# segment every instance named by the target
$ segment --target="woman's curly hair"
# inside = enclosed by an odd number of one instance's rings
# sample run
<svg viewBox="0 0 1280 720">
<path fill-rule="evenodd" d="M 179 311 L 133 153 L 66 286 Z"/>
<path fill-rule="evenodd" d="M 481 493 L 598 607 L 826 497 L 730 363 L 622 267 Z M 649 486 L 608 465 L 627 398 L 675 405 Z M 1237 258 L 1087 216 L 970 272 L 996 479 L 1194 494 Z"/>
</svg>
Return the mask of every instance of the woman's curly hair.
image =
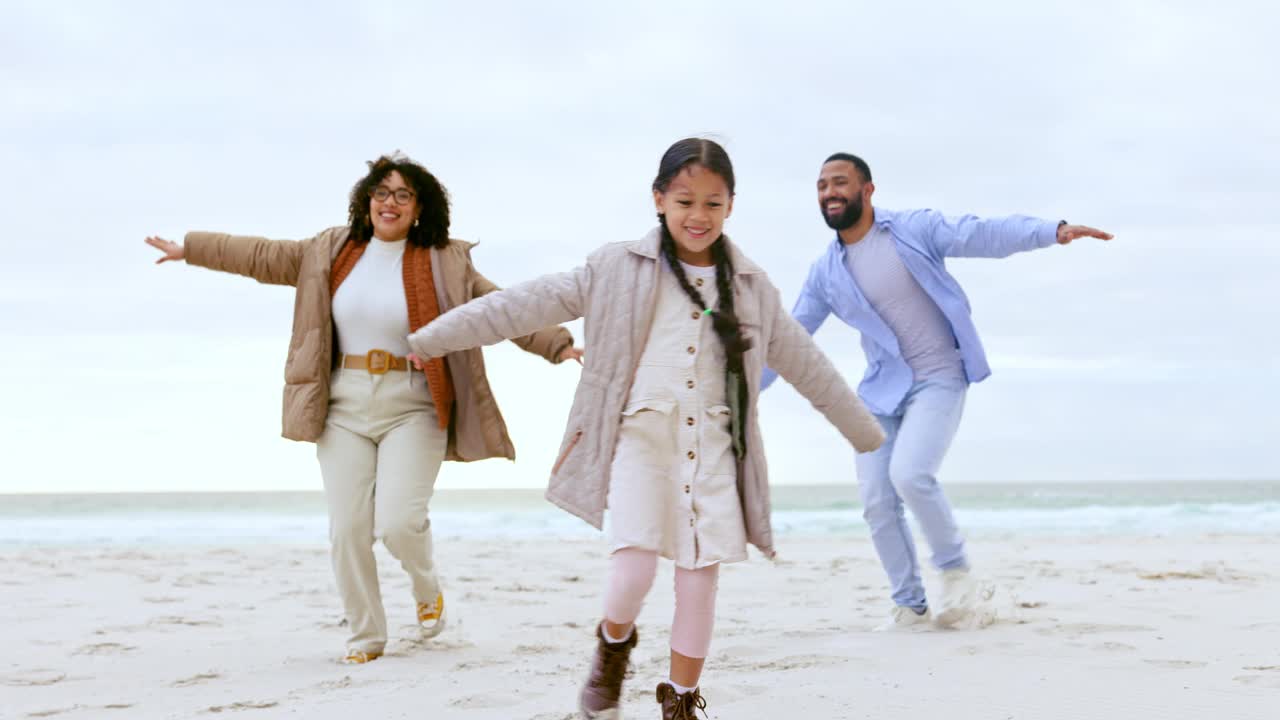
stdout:
<svg viewBox="0 0 1280 720">
<path fill-rule="evenodd" d="M 414 245 L 424 247 L 443 247 L 449 242 L 450 202 L 447 190 L 426 168 L 397 152 L 390 156 L 384 155 L 369 163 L 369 173 L 355 184 L 350 194 L 349 205 L 349 222 L 352 240 L 362 243 L 369 241 L 374 233 L 370 213 L 370 203 L 373 190 L 393 172 L 398 172 L 415 194 L 420 211 L 417 223 L 410 227 L 408 241 Z"/>
</svg>

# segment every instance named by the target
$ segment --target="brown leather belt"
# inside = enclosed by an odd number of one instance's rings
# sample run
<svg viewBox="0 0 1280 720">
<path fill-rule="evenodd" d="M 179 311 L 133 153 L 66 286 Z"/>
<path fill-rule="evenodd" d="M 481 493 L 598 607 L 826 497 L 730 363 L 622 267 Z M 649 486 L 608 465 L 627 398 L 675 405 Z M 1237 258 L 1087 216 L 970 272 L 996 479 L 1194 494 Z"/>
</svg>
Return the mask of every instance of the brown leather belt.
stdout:
<svg viewBox="0 0 1280 720">
<path fill-rule="evenodd" d="M 366 370 L 371 374 L 383 374 L 390 370 L 403 371 L 414 369 L 408 358 L 392 355 L 388 351 L 375 349 L 370 351 L 364 355 L 353 355 L 349 354 L 343 355 L 339 365 L 345 369 L 357 369 Z"/>
</svg>

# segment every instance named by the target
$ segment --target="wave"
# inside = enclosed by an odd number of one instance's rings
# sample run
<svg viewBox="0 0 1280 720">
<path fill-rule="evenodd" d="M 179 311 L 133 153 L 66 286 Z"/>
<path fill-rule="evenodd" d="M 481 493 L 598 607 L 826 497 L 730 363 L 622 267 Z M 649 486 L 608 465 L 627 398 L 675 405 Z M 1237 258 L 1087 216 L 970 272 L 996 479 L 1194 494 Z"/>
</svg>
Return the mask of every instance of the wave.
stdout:
<svg viewBox="0 0 1280 720">
<path fill-rule="evenodd" d="M 0 527 L 0 546 L 112 544 L 140 545 L 162 543 L 206 545 L 258 543 L 317 544 L 327 543 L 328 523 L 322 512 L 286 513 L 234 511 L 230 512 L 153 511 L 8 516 Z M 1091 505 L 1061 508 L 957 508 L 957 521 L 965 533 L 1084 534 L 1122 534 L 1155 535 L 1192 533 L 1257 534 L 1280 534 L 1280 502 L 1255 503 L 1177 503 L 1147 506 Z M 555 508 L 512 511 L 445 511 L 432 513 L 432 528 L 438 540 L 568 537 L 593 537 L 597 532 L 585 523 Z M 772 515 L 778 535 L 841 535 L 868 531 L 857 506 L 814 510 L 779 510 Z"/>
</svg>

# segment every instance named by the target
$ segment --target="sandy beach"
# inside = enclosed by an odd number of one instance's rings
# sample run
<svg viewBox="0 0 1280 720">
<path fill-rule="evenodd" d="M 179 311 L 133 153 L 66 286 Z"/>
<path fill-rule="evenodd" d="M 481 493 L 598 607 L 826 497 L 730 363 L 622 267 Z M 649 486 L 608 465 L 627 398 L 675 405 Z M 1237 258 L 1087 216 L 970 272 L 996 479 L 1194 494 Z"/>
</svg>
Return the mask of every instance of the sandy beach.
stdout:
<svg viewBox="0 0 1280 720">
<path fill-rule="evenodd" d="M 159 548 L 24 547 L 0 550 L 0 601 L 6 609 L 5 653 L 0 665 L 0 716 L 15 718 L 193 718 L 229 714 L 239 717 L 532 719 L 568 720 L 588 660 L 605 564 L 603 542 L 585 539 L 519 542 L 441 538 L 437 555 L 452 610 L 450 630 L 429 644 L 416 640 L 407 582 L 388 555 L 379 549 L 393 638 L 386 657 L 362 667 L 339 664 L 344 632 L 324 546 L 290 545 Z M 702 683 L 711 719 L 906 717 L 993 718 L 1274 718 L 1280 716 L 1280 583 L 1275 536 L 1086 537 L 986 535 L 970 542 L 992 594 L 974 628 L 887 634 L 873 631 L 887 611 L 885 582 L 865 536 L 784 539 L 777 564 L 759 558 L 724 570 L 716 638 Z M 665 677 L 671 570 L 664 566 L 640 622 L 641 639 L 627 691 L 626 717 L 657 717 L 652 688 Z"/>
</svg>

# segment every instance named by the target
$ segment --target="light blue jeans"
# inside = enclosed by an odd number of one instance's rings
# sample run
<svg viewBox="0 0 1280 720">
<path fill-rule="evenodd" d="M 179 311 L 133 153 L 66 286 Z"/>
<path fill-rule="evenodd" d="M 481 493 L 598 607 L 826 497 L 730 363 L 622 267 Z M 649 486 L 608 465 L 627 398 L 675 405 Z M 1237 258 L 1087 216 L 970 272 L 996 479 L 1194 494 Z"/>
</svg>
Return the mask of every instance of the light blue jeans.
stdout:
<svg viewBox="0 0 1280 720">
<path fill-rule="evenodd" d="M 874 545 L 891 584 L 893 602 L 921 612 L 928 606 L 914 543 L 903 506 L 911 510 L 932 551 L 932 562 L 940 571 L 967 566 L 963 539 L 956 525 L 951 507 L 936 479 L 943 459 L 958 428 L 967 391 L 965 379 L 949 377 L 919 381 L 910 390 L 895 415 L 876 415 L 886 432 L 886 440 L 877 451 L 858 455 L 856 466 L 865 519 L 870 528 Z"/>
</svg>

